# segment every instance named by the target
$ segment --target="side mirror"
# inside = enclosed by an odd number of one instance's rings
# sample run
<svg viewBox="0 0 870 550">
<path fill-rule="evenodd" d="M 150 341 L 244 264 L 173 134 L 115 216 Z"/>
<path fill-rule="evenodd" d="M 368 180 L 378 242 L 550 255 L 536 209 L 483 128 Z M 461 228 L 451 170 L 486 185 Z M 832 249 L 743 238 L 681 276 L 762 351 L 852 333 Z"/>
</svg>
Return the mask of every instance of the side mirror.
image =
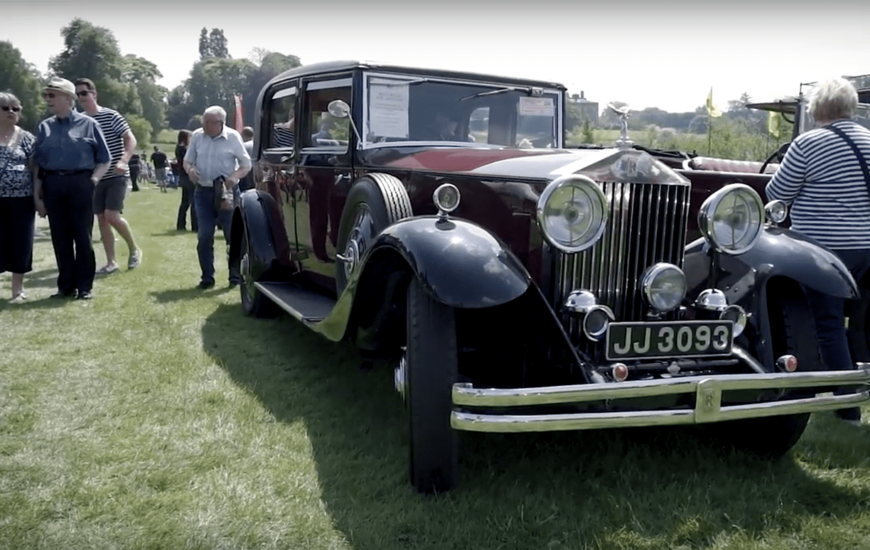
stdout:
<svg viewBox="0 0 870 550">
<path fill-rule="evenodd" d="M 344 118 L 348 118 L 350 122 L 357 140 L 357 148 L 361 148 L 362 142 L 359 132 L 353 120 L 350 116 L 350 108 L 347 103 L 340 99 L 337 99 L 330 102 L 327 107 L 328 112 L 332 117 L 340 119 Z"/>
<path fill-rule="evenodd" d="M 338 99 L 330 102 L 327 108 L 330 115 L 336 118 L 348 118 L 350 114 L 350 109 L 347 103 L 342 100 Z"/>
</svg>

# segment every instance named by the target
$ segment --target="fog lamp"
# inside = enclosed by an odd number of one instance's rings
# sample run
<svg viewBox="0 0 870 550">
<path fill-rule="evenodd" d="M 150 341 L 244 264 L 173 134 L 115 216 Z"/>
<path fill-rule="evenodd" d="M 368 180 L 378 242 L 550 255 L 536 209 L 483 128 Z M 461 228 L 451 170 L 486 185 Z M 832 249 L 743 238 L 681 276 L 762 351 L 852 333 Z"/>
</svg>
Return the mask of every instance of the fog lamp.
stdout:
<svg viewBox="0 0 870 550">
<path fill-rule="evenodd" d="M 737 337 L 740 336 L 745 328 L 747 321 L 747 315 L 744 309 L 738 305 L 730 305 L 720 312 L 720 319 L 732 321 L 733 325 L 733 337 Z"/>
<path fill-rule="evenodd" d="M 658 263 L 647 269 L 641 280 L 641 290 L 649 306 L 659 312 L 666 312 L 671 311 L 679 307 L 686 293 L 686 281 L 685 276 L 681 269 L 672 264 L 664 263 Z"/>
<path fill-rule="evenodd" d="M 591 340 L 596 341 L 600 341 L 606 333 L 610 323 L 616 319 L 611 309 L 606 306 L 598 305 L 588 309 L 582 324 L 584 334 Z"/>
<path fill-rule="evenodd" d="M 459 205 L 461 198 L 460 192 L 456 186 L 449 183 L 445 183 L 438 187 L 433 194 L 433 200 L 439 211 L 439 216 L 445 216 L 455 210 Z"/>
</svg>

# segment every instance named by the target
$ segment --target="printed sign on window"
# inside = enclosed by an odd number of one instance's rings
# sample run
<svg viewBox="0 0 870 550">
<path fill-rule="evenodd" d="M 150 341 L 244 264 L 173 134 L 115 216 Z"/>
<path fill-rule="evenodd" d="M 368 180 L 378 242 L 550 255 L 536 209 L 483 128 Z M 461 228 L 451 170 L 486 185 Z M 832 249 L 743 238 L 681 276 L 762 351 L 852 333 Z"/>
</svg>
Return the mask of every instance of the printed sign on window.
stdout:
<svg viewBox="0 0 870 550">
<path fill-rule="evenodd" d="M 552 98 L 548 97 L 520 97 L 519 106 L 519 114 L 527 116 L 545 116 L 550 117 L 554 116 L 554 103 Z"/>
<path fill-rule="evenodd" d="M 409 84 L 392 81 L 371 79 L 369 87 L 369 130 L 375 137 L 409 138 Z"/>
</svg>

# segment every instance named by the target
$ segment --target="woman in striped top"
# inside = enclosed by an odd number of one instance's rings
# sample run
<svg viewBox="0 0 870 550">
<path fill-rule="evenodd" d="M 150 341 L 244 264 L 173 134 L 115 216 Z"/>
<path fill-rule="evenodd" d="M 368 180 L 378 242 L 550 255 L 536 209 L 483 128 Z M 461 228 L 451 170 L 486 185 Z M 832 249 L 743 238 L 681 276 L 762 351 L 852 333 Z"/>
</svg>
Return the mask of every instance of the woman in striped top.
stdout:
<svg viewBox="0 0 870 550">
<path fill-rule="evenodd" d="M 858 103 L 857 92 L 851 83 L 841 78 L 833 78 L 818 85 L 813 91 L 808 104 L 809 113 L 819 127 L 800 136 L 791 144 L 779 169 L 765 188 L 768 199 L 778 199 L 791 204 L 792 228 L 820 242 L 837 254 L 858 281 L 870 267 L 870 181 L 866 180 L 861 158 L 870 162 L 870 131 L 851 120 Z M 830 370 L 848 370 L 854 368 L 847 341 L 844 318 L 844 301 L 805 287 L 808 302 L 813 311 L 822 359 Z M 860 421 L 860 411 L 857 407 L 836 411 L 840 418 L 850 421 Z"/>
</svg>

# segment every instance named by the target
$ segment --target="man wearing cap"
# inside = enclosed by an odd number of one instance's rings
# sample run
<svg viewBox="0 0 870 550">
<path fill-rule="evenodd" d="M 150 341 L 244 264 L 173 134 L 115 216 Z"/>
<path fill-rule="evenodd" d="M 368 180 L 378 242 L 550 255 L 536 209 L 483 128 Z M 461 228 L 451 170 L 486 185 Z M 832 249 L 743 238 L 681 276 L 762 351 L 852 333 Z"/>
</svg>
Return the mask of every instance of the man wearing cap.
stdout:
<svg viewBox="0 0 870 550">
<path fill-rule="evenodd" d="M 44 89 L 43 97 L 50 111 L 54 115 L 39 123 L 34 151 L 34 160 L 39 170 L 34 181 L 34 194 L 37 211 L 42 216 L 48 216 L 53 246 L 59 271 L 57 282 L 58 290 L 52 297 L 86 300 L 91 298 L 96 265 L 91 239 L 94 219 L 93 206 L 94 187 L 110 167 L 110 152 L 99 125 L 94 119 L 74 111 L 75 87 L 71 81 L 61 78 L 52 78 Z"/>
</svg>

